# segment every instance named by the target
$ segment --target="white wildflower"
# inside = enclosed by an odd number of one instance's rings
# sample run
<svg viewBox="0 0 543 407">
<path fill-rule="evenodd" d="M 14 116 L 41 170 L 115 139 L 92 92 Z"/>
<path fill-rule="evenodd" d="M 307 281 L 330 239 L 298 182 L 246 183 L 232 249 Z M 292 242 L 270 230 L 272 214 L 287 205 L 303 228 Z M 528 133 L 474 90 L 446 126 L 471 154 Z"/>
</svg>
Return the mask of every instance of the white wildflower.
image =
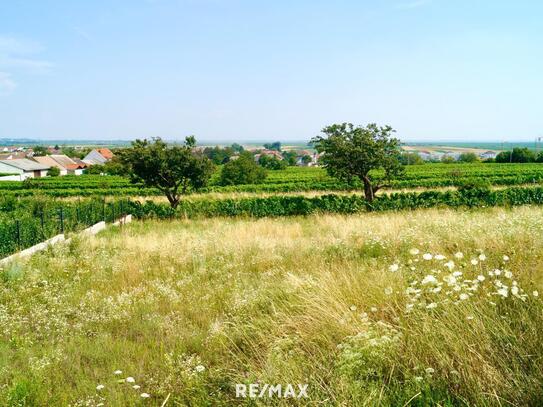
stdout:
<svg viewBox="0 0 543 407">
<path fill-rule="evenodd" d="M 425 372 L 430 375 L 434 373 L 436 371 L 433 368 L 429 367 L 425 369 Z"/>
<path fill-rule="evenodd" d="M 391 295 L 393 291 L 394 290 L 390 287 L 386 287 L 388 288 L 385 288 L 384 293 L 387 295 Z"/>
<path fill-rule="evenodd" d="M 461 300 L 465 300 L 469 298 L 468 294 L 462 293 L 462 295 L 461 293 L 459 297 L 460 299 Z"/>
<path fill-rule="evenodd" d="M 472 316 L 467 316 L 466 319 L 468 320 L 472 320 L 475 318 Z"/>
<path fill-rule="evenodd" d="M 413 255 L 418 255 L 420 253 L 419 249 L 415 248 L 411 248 L 409 251 L 410 254 Z"/>
<path fill-rule="evenodd" d="M 511 279 L 513 274 L 512 273 L 511 271 L 505 271 L 504 274 L 505 277 L 509 279 Z"/>
<path fill-rule="evenodd" d="M 131 387 L 136 390 L 140 389 L 141 386 L 140 386 L 136 384 Z"/>
<path fill-rule="evenodd" d="M 124 380 L 128 383 L 135 383 L 135 379 L 132 377 L 128 377 Z"/>
<path fill-rule="evenodd" d="M 199 373 L 203 372 L 205 369 L 206 368 L 202 365 L 197 365 L 195 368 L 195 370 Z"/>
<path fill-rule="evenodd" d="M 140 396 L 142 398 L 149 398 L 150 396 L 150 394 L 146 393 L 141 393 Z"/>
<path fill-rule="evenodd" d="M 417 376 L 413 379 L 417 382 L 419 382 L 423 381 L 423 377 L 419 376 Z"/>
<path fill-rule="evenodd" d="M 497 294 L 498 294 L 505 298 L 508 297 L 508 291 L 507 287 L 502 287 L 504 288 L 501 288 L 497 290 Z"/>
<path fill-rule="evenodd" d="M 510 260 L 509 256 L 505 255 L 503 257 L 503 261 L 505 261 L 506 262 Z"/>
<path fill-rule="evenodd" d="M 118 375 L 122 374 L 122 371 L 120 370 L 116 370 L 115 372 L 114 370 L 114 375 Z"/>
<path fill-rule="evenodd" d="M 538 291 L 533 291 L 532 295 L 535 297 L 538 297 L 539 295 Z"/>
<path fill-rule="evenodd" d="M 389 271 L 392 272 L 397 272 L 399 268 L 399 265 L 397 264 L 393 264 L 389 266 Z"/>
<path fill-rule="evenodd" d="M 428 253 L 424 253 L 426 254 L 423 254 L 423 259 L 426 260 L 431 260 L 433 258 L 432 254 Z"/>
<path fill-rule="evenodd" d="M 437 279 L 432 275 L 426 275 L 421 282 L 422 285 L 430 284 L 430 283 L 434 284 L 437 283 Z"/>
<path fill-rule="evenodd" d="M 458 252 L 454 254 L 454 257 L 458 259 L 462 259 L 464 256 L 462 252 Z"/>
<path fill-rule="evenodd" d="M 455 271 L 457 272 L 453 272 L 452 274 L 454 277 L 458 277 L 462 276 L 463 273 L 460 271 Z"/>
<path fill-rule="evenodd" d="M 485 276 L 483 275 L 479 275 L 478 277 L 477 275 L 477 280 L 481 282 L 483 282 L 485 280 Z"/>
<path fill-rule="evenodd" d="M 101 390 L 105 388 L 105 386 L 101 384 L 100 383 L 97 387 L 96 385 L 96 390 L 100 391 Z"/>
<path fill-rule="evenodd" d="M 379 310 L 375 307 L 371 307 L 370 310 L 372 312 L 376 312 Z"/>
<path fill-rule="evenodd" d="M 428 309 L 435 309 L 437 306 L 437 304 L 433 302 L 433 303 L 428 304 L 426 307 Z"/>
<path fill-rule="evenodd" d="M 433 257 L 437 260 L 444 260 L 445 258 L 445 256 L 440 254 L 438 254 Z"/>
<path fill-rule="evenodd" d="M 478 260 L 476 259 L 472 259 L 471 262 L 472 265 L 477 265 L 478 264 Z"/>
<path fill-rule="evenodd" d="M 481 254 L 478 256 L 480 261 L 484 261 L 486 260 L 486 256 L 485 254 Z"/>
<path fill-rule="evenodd" d="M 351 305 L 350 308 L 351 311 L 356 311 L 357 309 L 358 308 L 354 305 Z"/>
<path fill-rule="evenodd" d="M 448 261 L 448 262 L 444 264 L 445 266 L 446 267 L 450 269 L 448 270 L 452 270 L 455 266 L 455 263 L 451 260 Z"/>
<path fill-rule="evenodd" d="M 511 289 L 511 291 L 512 295 L 517 296 L 518 296 L 519 290 L 518 286 L 513 286 Z"/>
</svg>

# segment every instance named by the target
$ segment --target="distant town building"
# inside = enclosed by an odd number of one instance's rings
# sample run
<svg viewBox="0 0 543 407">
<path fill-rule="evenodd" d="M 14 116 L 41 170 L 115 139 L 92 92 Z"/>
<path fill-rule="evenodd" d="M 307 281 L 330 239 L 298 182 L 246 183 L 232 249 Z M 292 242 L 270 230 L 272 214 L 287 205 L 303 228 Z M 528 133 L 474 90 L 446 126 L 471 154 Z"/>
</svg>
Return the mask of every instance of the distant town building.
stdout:
<svg viewBox="0 0 543 407">
<path fill-rule="evenodd" d="M 83 159 L 84 162 L 89 165 L 102 165 L 109 161 L 113 158 L 113 153 L 107 148 L 100 148 L 98 149 L 94 149 L 87 154 Z"/>
<path fill-rule="evenodd" d="M 46 176 L 48 171 L 52 167 L 29 159 L 23 158 L 21 159 L 0 160 L 0 173 L 7 174 L 12 174 L 13 179 L 9 180 L 24 180 L 28 178 L 38 178 Z"/>
</svg>

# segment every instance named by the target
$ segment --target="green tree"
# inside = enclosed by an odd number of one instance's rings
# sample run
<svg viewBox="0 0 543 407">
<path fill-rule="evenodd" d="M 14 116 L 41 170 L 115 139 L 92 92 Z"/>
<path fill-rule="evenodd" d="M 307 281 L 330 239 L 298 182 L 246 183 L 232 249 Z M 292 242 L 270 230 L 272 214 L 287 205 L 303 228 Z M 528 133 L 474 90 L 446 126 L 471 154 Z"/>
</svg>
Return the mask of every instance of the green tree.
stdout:
<svg viewBox="0 0 543 407">
<path fill-rule="evenodd" d="M 287 163 L 290 166 L 295 166 L 297 161 L 297 155 L 295 151 L 284 151 L 282 154 L 283 158 Z"/>
<path fill-rule="evenodd" d="M 45 146 L 41 145 L 37 145 L 32 148 L 35 157 L 36 156 L 45 156 L 47 153 L 47 149 Z"/>
<path fill-rule="evenodd" d="M 455 158 L 454 157 L 450 155 L 444 154 L 441 158 L 440 162 L 441 161 L 443 163 L 450 164 L 456 162 Z"/>
<path fill-rule="evenodd" d="M 261 167 L 255 163 L 253 156 L 249 153 L 242 153 L 238 158 L 230 161 L 224 165 L 222 169 L 219 184 L 224 185 L 256 184 L 263 182 L 267 175 L 266 171 Z"/>
<path fill-rule="evenodd" d="M 461 153 L 458 159 L 459 162 L 468 163 L 472 163 L 479 162 L 480 160 L 478 156 L 474 153 L 470 152 L 464 152 L 466 153 Z"/>
<path fill-rule="evenodd" d="M 60 169 L 57 167 L 52 167 L 48 170 L 47 175 L 49 175 L 51 177 L 56 177 L 60 175 Z"/>
<path fill-rule="evenodd" d="M 320 162 L 331 176 L 351 182 L 356 179 L 360 180 L 364 185 L 365 198 L 370 202 L 374 199 L 376 192 L 381 188 L 386 185 L 388 181 L 403 174 L 404 168 L 399 161 L 400 151 L 400 140 L 391 136 L 395 131 L 389 126 L 380 127 L 375 124 L 369 124 L 365 127 L 356 127 L 349 123 L 337 124 L 326 127 L 322 130 L 323 135 L 315 136 L 312 141 L 318 152 L 324 154 L 320 157 Z M 373 170 L 382 170 L 382 175 L 369 174 Z"/>
<path fill-rule="evenodd" d="M 176 208 L 180 202 L 181 196 L 206 185 L 213 171 L 213 163 L 206 157 L 193 151 L 197 140 L 191 136 L 186 138 L 184 145 L 169 146 L 158 137 L 150 141 L 145 139 L 132 142 L 132 147 L 125 150 L 121 153 L 120 158 L 123 163 L 129 166 L 131 178 L 133 182 L 141 183 L 148 187 L 154 187 L 160 190 L 167 198 L 172 208 Z"/>
<path fill-rule="evenodd" d="M 285 160 L 281 160 L 274 156 L 265 154 L 261 154 L 259 158 L 258 163 L 264 168 L 272 170 L 280 170 L 285 169 L 288 165 L 286 161 Z"/>
<path fill-rule="evenodd" d="M 233 143 L 230 148 L 231 148 L 234 152 L 239 153 L 243 152 L 244 150 L 243 146 L 237 143 Z"/>
<path fill-rule="evenodd" d="M 424 164 L 424 160 L 421 158 L 419 154 L 411 152 L 404 152 L 400 155 L 399 159 L 402 165 L 420 165 Z"/>
<path fill-rule="evenodd" d="M 306 165 L 312 162 L 312 158 L 311 156 L 306 154 L 307 155 L 303 155 L 301 159 L 302 161 L 302 163 L 306 164 Z"/>
<path fill-rule="evenodd" d="M 281 151 L 281 142 L 277 142 L 279 141 L 271 143 L 266 143 L 263 145 L 265 149 L 272 150 Z"/>
<path fill-rule="evenodd" d="M 500 152 L 496 157 L 496 162 L 501 163 L 506 163 L 510 162 L 515 163 L 523 163 L 532 162 L 536 161 L 535 153 L 527 148 L 513 148 L 513 150 Z"/>
</svg>

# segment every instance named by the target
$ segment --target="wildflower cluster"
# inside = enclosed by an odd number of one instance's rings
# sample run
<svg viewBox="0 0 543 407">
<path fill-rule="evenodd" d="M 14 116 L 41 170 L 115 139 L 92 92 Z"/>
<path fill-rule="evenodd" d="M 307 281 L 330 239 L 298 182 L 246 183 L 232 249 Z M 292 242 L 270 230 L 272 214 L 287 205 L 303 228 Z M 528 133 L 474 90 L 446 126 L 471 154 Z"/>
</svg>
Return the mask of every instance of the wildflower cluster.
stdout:
<svg viewBox="0 0 543 407">
<path fill-rule="evenodd" d="M 502 268 L 496 268 L 484 267 L 488 257 L 482 252 L 470 258 L 469 262 L 464 260 L 466 256 L 461 252 L 455 253 L 451 259 L 441 254 L 424 253 L 419 257 L 420 251 L 414 247 L 410 252 L 412 258 L 408 260 L 407 267 L 414 276 L 408 284 L 404 294 L 409 298 L 405 309 L 408 313 L 417 308 L 431 310 L 448 303 L 458 304 L 476 297 L 486 298 L 489 303 L 496 305 L 495 301 L 509 297 L 525 301 L 529 295 L 523 290 L 515 279 L 513 273 L 505 267 L 510 258 L 506 255 L 502 256 Z M 425 266 L 430 266 L 429 272 L 419 273 L 415 264 L 423 262 Z M 399 268 L 398 264 L 392 264 L 390 270 Z M 532 295 L 537 298 L 538 292 L 533 290 Z"/>
</svg>

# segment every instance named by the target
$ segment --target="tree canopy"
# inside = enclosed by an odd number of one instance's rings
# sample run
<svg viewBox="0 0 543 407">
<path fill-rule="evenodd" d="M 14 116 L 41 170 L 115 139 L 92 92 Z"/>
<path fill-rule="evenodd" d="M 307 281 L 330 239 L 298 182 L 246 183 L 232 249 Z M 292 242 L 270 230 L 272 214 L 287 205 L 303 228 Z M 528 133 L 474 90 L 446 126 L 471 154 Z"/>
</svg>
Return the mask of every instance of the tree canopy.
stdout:
<svg viewBox="0 0 543 407">
<path fill-rule="evenodd" d="M 352 123 L 334 124 L 323 129 L 324 135 L 313 137 L 312 142 L 319 153 L 324 153 L 319 160 L 330 175 L 351 182 L 356 179 L 360 180 L 364 185 L 365 198 L 371 202 L 374 198 L 376 192 L 390 180 L 403 174 L 404 168 L 399 160 L 400 152 L 400 140 L 391 136 L 395 131 L 389 126 L 381 127 L 373 123 L 365 127 L 359 126 L 355 127 Z M 373 170 L 381 170 L 382 175 L 369 174 Z"/>
<path fill-rule="evenodd" d="M 159 138 L 155 138 L 150 141 L 146 139 L 132 142 L 132 147 L 123 151 L 121 155 L 121 161 L 129 167 L 132 181 L 137 182 L 149 187 L 155 187 L 164 193 L 173 209 L 178 206 L 181 196 L 206 185 L 213 171 L 213 164 L 207 157 L 193 151 L 196 142 L 195 137 L 191 136 L 186 138 L 184 145 L 169 146 Z"/>
<path fill-rule="evenodd" d="M 248 152 L 244 152 L 236 159 L 234 159 L 225 164 L 222 169 L 220 179 L 220 184 L 223 185 L 257 184 L 262 182 L 266 178 L 267 174 L 265 170 L 256 163 L 252 155 Z"/>
</svg>

